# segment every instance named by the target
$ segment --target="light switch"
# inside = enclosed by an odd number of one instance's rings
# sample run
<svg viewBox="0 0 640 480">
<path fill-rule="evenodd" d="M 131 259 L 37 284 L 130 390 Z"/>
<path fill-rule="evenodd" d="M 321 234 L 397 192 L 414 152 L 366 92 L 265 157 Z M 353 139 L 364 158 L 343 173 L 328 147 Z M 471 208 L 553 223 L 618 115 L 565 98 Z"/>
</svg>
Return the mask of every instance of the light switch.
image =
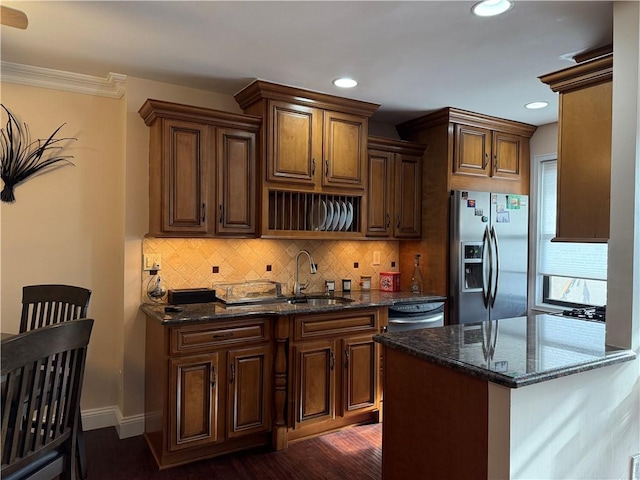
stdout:
<svg viewBox="0 0 640 480">
<path fill-rule="evenodd" d="M 380 265 L 380 251 L 373 251 L 373 260 L 372 265 L 376 266 L 379 265 Z"/>
<path fill-rule="evenodd" d="M 157 253 L 150 254 L 143 254 L 143 271 L 157 270 L 161 270 L 161 254 Z"/>
</svg>

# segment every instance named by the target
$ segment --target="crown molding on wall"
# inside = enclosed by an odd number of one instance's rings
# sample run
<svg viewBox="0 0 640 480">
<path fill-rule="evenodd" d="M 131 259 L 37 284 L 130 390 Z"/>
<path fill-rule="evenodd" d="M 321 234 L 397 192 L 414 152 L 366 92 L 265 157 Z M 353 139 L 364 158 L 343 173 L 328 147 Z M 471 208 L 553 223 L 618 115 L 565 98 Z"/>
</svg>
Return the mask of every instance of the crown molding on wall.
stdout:
<svg viewBox="0 0 640 480">
<path fill-rule="evenodd" d="M 127 76 L 122 74 L 110 73 L 106 78 L 45 68 L 13 63 L 2 61 L 0 65 L 0 81 L 24 85 L 60 90 L 119 99 L 124 95 Z"/>
</svg>

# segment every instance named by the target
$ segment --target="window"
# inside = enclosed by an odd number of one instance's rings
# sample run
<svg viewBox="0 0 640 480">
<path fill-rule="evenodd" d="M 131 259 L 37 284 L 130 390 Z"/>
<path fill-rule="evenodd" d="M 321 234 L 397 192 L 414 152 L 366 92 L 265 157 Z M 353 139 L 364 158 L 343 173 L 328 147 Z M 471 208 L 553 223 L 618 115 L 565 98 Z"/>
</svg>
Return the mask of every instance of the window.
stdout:
<svg viewBox="0 0 640 480">
<path fill-rule="evenodd" d="M 538 304 L 552 305 L 571 308 L 585 306 L 597 306 L 606 304 L 607 283 L 607 244 L 551 242 L 556 230 L 556 214 L 557 160 L 545 160 L 539 162 L 538 173 L 538 189 L 537 265 L 536 299 Z"/>
</svg>

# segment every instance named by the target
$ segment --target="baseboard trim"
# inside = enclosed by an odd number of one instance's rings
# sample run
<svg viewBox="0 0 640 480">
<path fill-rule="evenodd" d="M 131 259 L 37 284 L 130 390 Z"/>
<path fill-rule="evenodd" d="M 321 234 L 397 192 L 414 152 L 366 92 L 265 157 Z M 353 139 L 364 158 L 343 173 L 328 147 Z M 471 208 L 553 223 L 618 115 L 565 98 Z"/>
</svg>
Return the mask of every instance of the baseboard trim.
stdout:
<svg viewBox="0 0 640 480">
<path fill-rule="evenodd" d="M 120 439 L 141 435 L 144 433 L 144 414 L 134 415 L 135 416 L 124 417 L 117 406 L 106 407 L 81 411 L 83 425 L 83 429 L 86 431 L 110 427 L 115 427 L 118 433 Z"/>
</svg>

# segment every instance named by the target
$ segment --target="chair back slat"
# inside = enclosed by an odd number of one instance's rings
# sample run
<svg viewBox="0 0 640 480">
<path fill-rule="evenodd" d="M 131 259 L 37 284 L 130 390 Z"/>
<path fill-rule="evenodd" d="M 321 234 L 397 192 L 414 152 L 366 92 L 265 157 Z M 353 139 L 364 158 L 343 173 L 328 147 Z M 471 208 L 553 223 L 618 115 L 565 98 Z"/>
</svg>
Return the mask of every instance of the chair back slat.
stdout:
<svg viewBox="0 0 640 480">
<path fill-rule="evenodd" d="M 2 454 L 0 476 L 6 476 L 29 467 L 51 450 L 67 457 L 61 464 L 73 467 L 75 456 L 75 440 L 79 419 L 79 402 L 86 359 L 86 352 L 94 320 L 84 318 L 42 327 L 20 334 L 3 341 L 1 346 L 2 370 L 1 388 L 2 396 L 1 410 L 2 440 Z"/>
<path fill-rule="evenodd" d="M 33 285 L 23 287 L 22 306 L 20 332 L 24 332 L 45 326 L 80 318 L 86 318 L 92 291 L 82 287 L 67 285 L 52 284 L 50 285 Z"/>
</svg>

